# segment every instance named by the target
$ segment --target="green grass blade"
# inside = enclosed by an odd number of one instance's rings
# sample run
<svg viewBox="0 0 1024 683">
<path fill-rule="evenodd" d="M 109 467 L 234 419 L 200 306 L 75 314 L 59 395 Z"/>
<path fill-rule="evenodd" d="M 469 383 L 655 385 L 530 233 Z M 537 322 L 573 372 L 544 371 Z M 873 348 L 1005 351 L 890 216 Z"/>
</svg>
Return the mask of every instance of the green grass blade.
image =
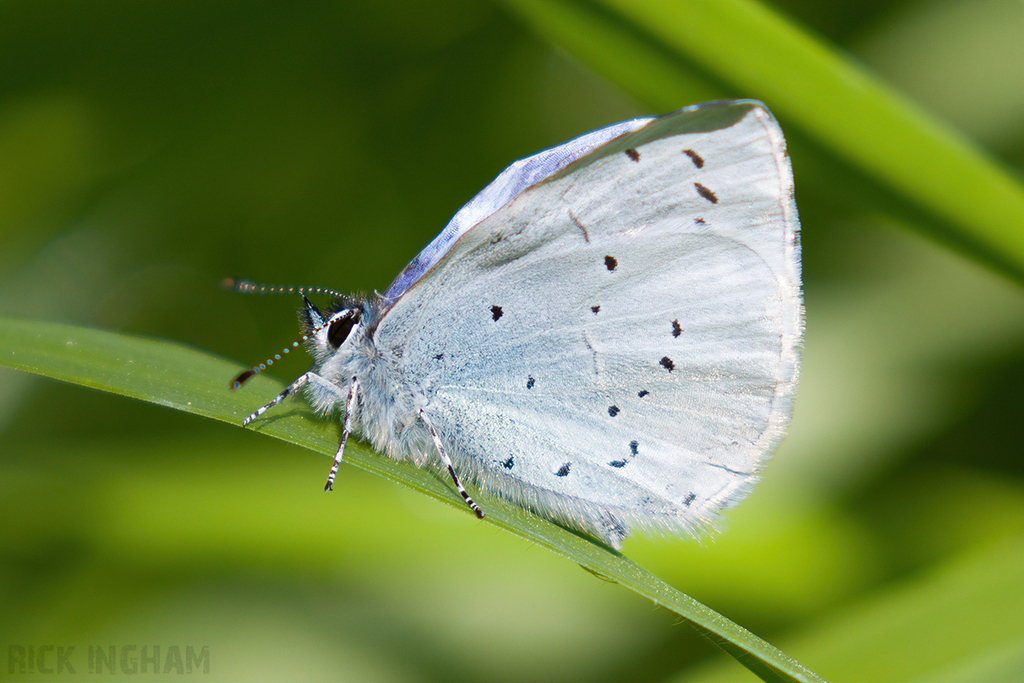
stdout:
<svg viewBox="0 0 1024 683">
<path fill-rule="evenodd" d="M 765 100 L 791 133 L 797 129 L 825 154 L 840 160 L 925 218 L 920 228 L 1020 282 L 1024 275 L 1024 187 L 954 130 L 949 129 L 824 42 L 752 0 L 687 2 L 612 0 L 590 3 L 567 0 L 503 0 L 505 4 L 548 41 L 563 48 L 656 111 L 668 111 L 693 101 L 737 94 Z"/>
<path fill-rule="evenodd" d="M 251 410 L 279 392 L 283 385 L 265 376 L 258 376 L 242 391 L 232 392 L 227 384 L 244 366 L 174 343 L 51 323 L 0 319 L 0 348 L 4 349 L 0 364 L 14 368 L 126 396 L 238 425 Z M 617 582 L 671 610 L 766 681 L 814 681 L 820 679 L 773 646 L 650 574 L 618 553 L 486 495 L 479 497 L 487 513 L 486 521 L 573 560 L 594 573 Z M 337 431 L 314 417 L 300 404 L 289 404 L 256 424 L 257 431 L 331 456 L 336 449 Z M 427 472 L 376 454 L 358 443 L 346 449 L 346 461 L 465 510 L 460 498 L 444 480 Z"/>
</svg>

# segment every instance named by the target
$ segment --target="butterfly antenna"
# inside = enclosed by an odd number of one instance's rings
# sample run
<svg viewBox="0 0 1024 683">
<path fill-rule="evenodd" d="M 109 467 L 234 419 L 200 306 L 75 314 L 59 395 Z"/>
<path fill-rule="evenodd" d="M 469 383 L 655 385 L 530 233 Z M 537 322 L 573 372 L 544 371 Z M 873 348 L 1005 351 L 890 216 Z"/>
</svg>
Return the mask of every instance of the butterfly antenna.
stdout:
<svg viewBox="0 0 1024 683">
<path fill-rule="evenodd" d="M 338 298 L 344 298 L 344 294 L 334 289 L 319 287 L 293 286 L 286 286 L 258 283 L 247 280 L 240 280 L 232 278 L 226 278 L 221 282 L 224 288 L 235 292 L 251 294 L 293 294 L 297 293 L 301 295 L 308 293 L 321 294 Z"/>
<path fill-rule="evenodd" d="M 279 354 L 275 354 L 272 358 L 268 358 L 265 362 L 255 366 L 241 373 L 234 378 L 229 385 L 231 389 L 238 389 L 253 376 L 265 370 L 275 362 L 280 360 L 294 348 L 297 348 L 302 343 L 309 339 L 309 335 L 303 335 L 301 338 L 283 349 Z"/>
<path fill-rule="evenodd" d="M 230 278 L 225 278 L 222 283 L 225 289 L 243 293 L 268 294 L 300 294 L 307 306 L 317 310 L 306 297 L 306 293 L 322 294 L 339 298 L 345 296 L 336 290 L 319 287 L 305 287 L 272 285 Z M 284 348 L 277 354 L 262 363 L 242 372 L 233 379 L 229 385 L 233 389 L 238 389 L 253 376 L 262 372 L 296 348 L 325 327 L 330 321 L 325 321 L 321 325 L 314 327 L 311 331 Z"/>
</svg>

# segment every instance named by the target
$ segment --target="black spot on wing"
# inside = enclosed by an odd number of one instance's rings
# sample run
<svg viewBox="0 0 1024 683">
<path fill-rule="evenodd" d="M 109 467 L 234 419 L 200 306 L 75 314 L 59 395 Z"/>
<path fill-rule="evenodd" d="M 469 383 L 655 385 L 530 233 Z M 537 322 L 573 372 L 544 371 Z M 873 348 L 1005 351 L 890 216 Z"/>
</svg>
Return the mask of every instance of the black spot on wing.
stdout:
<svg viewBox="0 0 1024 683">
<path fill-rule="evenodd" d="M 617 259 L 607 254 L 604 258 L 604 263 L 608 271 L 614 271 L 617 266 Z"/>
<path fill-rule="evenodd" d="M 613 405 L 608 408 L 608 412 L 611 417 L 615 417 L 620 411 L 620 409 L 616 406 Z"/>
<path fill-rule="evenodd" d="M 571 463 L 564 463 L 561 467 L 556 473 L 556 476 L 563 477 L 567 476 L 570 472 L 570 467 Z"/>
<path fill-rule="evenodd" d="M 492 319 L 497 322 L 503 315 L 503 309 L 499 306 L 495 305 L 491 307 Z"/>
<path fill-rule="evenodd" d="M 630 148 L 625 150 L 625 154 L 634 162 L 639 162 L 640 158 L 639 152 L 636 149 Z"/>
<path fill-rule="evenodd" d="M 671 326 L 672 324 L 672 336 L 677 339 L 681 333 L 681 328 L 679 324 L 678 319 L 672 321 Z"/>
<path fill-rule="evenodd" d="M 704 164 L 704 160 L 693 149 L 687 149 L 682 152 L 687 155 L 698 169 L 702 168 Z"/>
<path fill-rule="evenodd" d="M 707 200 L 713 204 L 718 202 L 716 195 L 709 189 L 703 185 L 695 182 L 694 186 L 700 196 Z"/>
<path fill-rule="evenodd" d="M 660 360 L 660 365 L 670 372 L 674 369 L 674 364 L 672 360 L 666 356 Z"/>
</svg>

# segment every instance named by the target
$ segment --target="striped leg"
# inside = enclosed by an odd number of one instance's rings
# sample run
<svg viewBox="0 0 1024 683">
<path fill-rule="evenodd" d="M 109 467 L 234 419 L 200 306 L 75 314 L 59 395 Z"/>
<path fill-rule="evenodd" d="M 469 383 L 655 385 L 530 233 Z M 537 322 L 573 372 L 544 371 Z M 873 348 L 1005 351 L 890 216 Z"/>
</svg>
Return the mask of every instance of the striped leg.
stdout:
<svg viewBox="0 0 1024 683">
<path fill-rule="evenodd" d="M 324 491 L 331 491 L 342 460 L 345 446 L 352 427 L 353 414 L 358 396 L 359 383 L 356 377 L 352 377 L 346 408 L 343 432 L 325 487 Z"/>
<path fill-rule="evenodd" d="M 295 380 L 270 402 L 261 407 L 251 414 L 243 421 L 242 426 L 246 426 L 266 412 L 269 409 L 279 404 L 291 394 L 301 388 L 310 381 L 310 377 L 313 373 L 307 372 Z"/>
<path fill-rule="evenodd" d="M 427 426 L 440 457 L 443 465 L 446 466 L 457 489 L 464 499 L 467 504 L 476 514 L 479 519 L 484 518 L 484 513 L 481 509 L 472 499 L 463 486 L 454 469 L 453 464 L 442 443 L 434 427 L 426 417 L 422 409 L 419 412 L 420 417 Z"/>
</svg>

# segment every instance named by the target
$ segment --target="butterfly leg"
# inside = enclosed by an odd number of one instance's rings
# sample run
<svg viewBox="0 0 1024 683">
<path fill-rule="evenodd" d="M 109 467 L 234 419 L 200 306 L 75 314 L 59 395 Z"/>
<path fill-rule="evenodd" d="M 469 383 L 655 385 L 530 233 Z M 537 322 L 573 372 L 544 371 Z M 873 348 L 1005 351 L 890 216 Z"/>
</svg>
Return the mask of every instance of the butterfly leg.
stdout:
<svg viewBox="0 0 1024 683">
<path fill-rule="evenodd" d="M 266 412 L 269 409 L 279 404 L 292 393 L 300 389 L 310 381 L 310 376 L 314 373 L 308 372 L 298 378 L 289 385 L 271 401 L 258 409 L 251 414 L 243 421 L 242 426 L 246 426 Z"/>
<path fill-rule="evenodd" d="M 325 487 L 324 491 L 331 491 L 339 468 L 342 461 L 344 449 L 350 432 L 351 434 L 353 415 L 358 395 L 359 384 L 357 377 L 352 377 L 352 380 L 346 405 L 345 417 L 342 436 Z"/>
<path fill-rule="evenodd" d="M 469 507 L 474 511 L 478 518 L 484 518 L 484 513 L 480 507 L 474 502 L 462 484 L 454 469 L 453 463 L 446 451 L 434 427 L 427 418 L 422 409 L 420 409 L 419 414 L 421 418 L 428 428 L 443 465 L 447 468 L 457 490 L 462 496 Z"/>
</svg>

